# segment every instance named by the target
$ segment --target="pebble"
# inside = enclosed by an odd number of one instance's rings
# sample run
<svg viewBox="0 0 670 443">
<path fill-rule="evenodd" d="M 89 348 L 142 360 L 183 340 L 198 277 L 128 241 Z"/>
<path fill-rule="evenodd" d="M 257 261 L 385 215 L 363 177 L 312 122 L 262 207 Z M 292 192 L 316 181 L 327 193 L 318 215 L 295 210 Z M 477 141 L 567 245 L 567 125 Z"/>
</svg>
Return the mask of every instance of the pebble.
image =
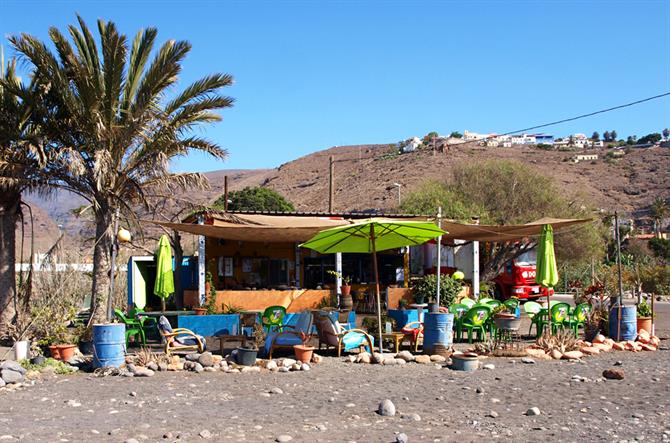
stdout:
<svg viewBox="0 0 670 443">
<path fill-rule="evenodd" d="M 193 372 L 194 371 L 197 373 L 202 373 L 204 370 L 204 368 L 200 363 L 196 362 L 193 368 Z"/>
<path fill-rule="evenodd" d="M 159 369 L 158 365 L 154 362 L 149 362 L 151 363 L 147 364 L 147 368 L 152 370 L 153 371 L 158 371 Z"/>
<path fill-rule="evenodd" d="M 275 371 L 278 369 L 278 365 L 277 364 L 274 360 L 269 360 L 266 365 L 266 369 L 271 371 Z"/>
<path fill-rule="evenodd" d="M 606 379 L 615 380 L 623 380 L 624 378 L 624 370 L 622 369 L 611 368 L 603 371 L 602 376 L 606 378 Z"/>
<path fill-rule="evenodd" d="M 81 403 L 75 400 L 73 400 L 71 399 L 66 402 L 67 405 L 71 407 L 80 407 L 81 405 Z"/>
<path fill-rule="evenodd" d="M 199 360 L 201 354 L 195 353 L 191 353 L 193 354 L 187 354 L 184 358 L 189 361 L 198 361 L 198 358 Z"/>
<path fill-rule="evenodd" d="M 379 415 L 384 416 L 394 416 L 396 413 L 396 408 L 393 402 L 389 399 L 385 399 L 379 404 L 378 411 L 377 411 Z"/>
<path fill-rule="evenodd" d="M 396 437 L 396 443 L 408 443 L 408 436 L 404 433 L 399 433 Z"/>
<path fill-rule="evenodd" d="M 491 370 L 495 369 L 495 365 L 493 364 L 484 364 L 482 367 L 482 369 L 487 370 Z"/>
<path fill-rule="evenodd" d="M 210 439 L 212 436 L 211 432 L 209 430 L 205 429 L 206 430 L 202 430 L 199 434 L 200 437 L 204 439 Z"/>
<path fill-rule="evenodd" d="M 124 443 L 139 443 L 139 441 L 137 439 L 133 438 L 129 438 L 124 441 Z"/>
<path fill-rule="evenodd" d="M 401 415 L 401 418 L 410 420 L 415 421 L 421 421 L 421 419 L 420 415 L 415 413 L 410 413 L 412 414 L 405 414 Z"/>
<path fill-rule="evenodd" d="M 131 391 L 129 394 L 129 396 L 134 397 L 138 396 L 136 395 L 138 394 L 134 391 Z"/>
<path fill-rule="evenodd" d="M 480 387 L 477 387 L 476 389 L 476 393 L 478 394 L 482 394 L 484 393 L 484 389 Z"/>
<path fill-rule="evenodd" d="M 300 369 L 303 371 L 308 371 L 312 368 L 311 367 L 308 363 L 303 363 L 300 365 Z"/>
<path fill-rule="evenodd" d="M 211 352 L 204 352 L 199 356 L 198 361 L 203 367 L 209 367 L 213 366 L 214 362 L 214 360 L 213 356 Z"/>
<path fill-rule="evenodd" d="M 277 387 L 274 387 L 269 390 L 270 395 L 271 394 L 284 394 L 284 392 L 281 388 Z"/>
<path fill-rule="evenodd" d="M 494 418 L 496 418 L 500 415 L 497 412 L 492 410 L 487 415 L 487 417 Z"/>
<path fill-rule="evenodd" d="M 539 408 L 537 407 L 532 407 L 527 410 L 525 415 L 530 416 L 537 416 L 541 414 L 541 412 Z"/>
<path fill-rule="evenodd" d="M 277 437 L 276 437 L 275 441 L 279 443 L 285 443 L 289 442 L 293 440 L 293 437 L 289 435 L 284 434 Z"/>
<path fill-rule="evenodd" d="M 524 357 L 521 359 L 522 363 L 527 364 L 534 364 L 536 363 L 534 359 L 528 357 Z"/>
</svg>

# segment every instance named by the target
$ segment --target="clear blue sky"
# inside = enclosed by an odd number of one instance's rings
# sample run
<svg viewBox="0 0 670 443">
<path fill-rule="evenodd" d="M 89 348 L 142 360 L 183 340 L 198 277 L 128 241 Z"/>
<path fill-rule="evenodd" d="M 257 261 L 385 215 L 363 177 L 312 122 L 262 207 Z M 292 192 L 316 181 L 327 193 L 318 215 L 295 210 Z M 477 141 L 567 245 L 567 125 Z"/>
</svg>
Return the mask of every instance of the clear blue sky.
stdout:
<svg viewBox="0 0 670 443">
<path fill-rule="evenodd" d="M 204 130 L 204 134 L 230 150 L 230 160 L 221 164 L 196 155 L 178 160 L 173 167 L 178 170 L 273 167 L 313 151 L 337 145 L 393 142 L 434 130 L 440 133 L 466 129 L 482 132 L 505 132 L 603 108 L 670 91 L 670 1 L 593 1 L 347 2 L 305 1 L 301 2 L 145 1 L 32 1 L 0 0 L 0 31 L 7 54 L 6 36 L 25 31 L 46 40 L 48 27 L 54 25 L 62 29 L 75 22 L 75 13 L 79 11 L 94 29 L 97 17 L 116 22 L 123 32 L 132 36 L 141 27 L 154 26 L 159 29 L 159 40 L 187 39 L 194 47 L 185 64 L 182 85 L 213 71 L 232 73 L 237 83 L 226 92 L 237 100 L 234 108 L 223 111 L 224 121 Z M 558 136 L 576 132 L 616 130 L 620 137 L 657 132 L 670 125 L 670 97 L 660 100 L 545 130 Z"/>
</svg>

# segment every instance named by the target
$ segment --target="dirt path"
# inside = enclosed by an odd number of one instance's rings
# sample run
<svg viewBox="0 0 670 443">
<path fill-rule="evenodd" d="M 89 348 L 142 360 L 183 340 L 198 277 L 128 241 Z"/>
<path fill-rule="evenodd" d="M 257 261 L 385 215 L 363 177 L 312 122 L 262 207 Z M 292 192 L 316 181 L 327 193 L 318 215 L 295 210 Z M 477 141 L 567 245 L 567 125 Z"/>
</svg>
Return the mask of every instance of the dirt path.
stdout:
<svg viewBox="0 0 670 443">
<path fill-rule="evenodd" d="M 3 393 L 0 397 L 0 436 L 9 435 L 22 441 L 105 441 L 122 442 L 132 437 L 140 441 L 202 441 L 201 432 L 213 441 L 273 441 L 281 434 L 291 435 L 294 441 L 357 442 L 395 441 L 397 432 L 404 432 L 411 441 L 614 441 L 640 439 L 660 442 L 668 428 L 670 384 L 667 365 L 669 355 L 666 340 L 662 351 L 638 354 L 619 352 L 590 358 L 583 363 L 543 361 L 531 365 L 504 358 L 488 359 L 496 368 L 468 374 L 428 365 L 411 364 L 393 367 L 346 364 L 335 358 L 328 358 L 308 372 L 247 374 L 203 373 L 159 373 L 150 378 L 96 378 L 88 374 L 60 377 L 20 391 Z M 627 376 L 624 381 L 594 381 L 618 359 Z M 395 417 L 381 417 L 375 411 L 380 401 L 390 398 L 399 410 Z M 534 418 L 524 415 L 527 408 L 538 406 L 543 414 Z M 571 380 L 576 375 L 590 379 L 585 382 Z M 279 394 L 267 394 L 276 386 L 284 392 Z"/>
</svg>

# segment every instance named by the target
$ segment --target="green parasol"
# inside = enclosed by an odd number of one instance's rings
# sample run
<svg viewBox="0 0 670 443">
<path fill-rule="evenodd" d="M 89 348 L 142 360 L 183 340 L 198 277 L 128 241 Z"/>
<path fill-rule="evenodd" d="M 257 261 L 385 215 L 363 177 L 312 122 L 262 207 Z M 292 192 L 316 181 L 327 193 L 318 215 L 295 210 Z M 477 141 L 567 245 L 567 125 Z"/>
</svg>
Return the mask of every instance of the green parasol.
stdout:
<svg viewBox="0 0 670 443">
<path fill-rule="evenodd" d="M 547 308 L 549 312 L 548 319 L 549 330 L 551 331 L 551 309 L 550 302 L 551 288 L 558 283 L 559 279 L 554 249 L 553 232 L 553 227 L 549 224 L 544 224 L 542 230 L 541 235 L 538 243 L 538 247 L 536 269 L 536 283 L 548 289 L 547 294 Z"/>
<path fill-rule="evenodd" d="M 165 301 L 174 291 L 174 283 L 172 257 L 172 253 L 170 244 L 167 235 L 162 235 L 159 241 L 156 257 L 157 262 L 156 267 L 156 278 L 154 286 L 154 294 L 160 297 L 161 299 L 162 310 L 165 311 Z"/>
<path fill-rule="evenodd" d="M 377 251 L 389 250 L 406 246 L 419 245 L 447 233 L 430 222 L 406 221 L 378 218 L 372 218 L 351 224 L 321 231 L 308 241 L 299 246 L 311 249 L 321 253 L 371 253 L 373 257 L 373 263 L 376 287 L 377 312 L 379 332 L 379 343 L 380 353 L 382 350 L 382 336 L 380 290 L 377 260 Z"/>
</svg>

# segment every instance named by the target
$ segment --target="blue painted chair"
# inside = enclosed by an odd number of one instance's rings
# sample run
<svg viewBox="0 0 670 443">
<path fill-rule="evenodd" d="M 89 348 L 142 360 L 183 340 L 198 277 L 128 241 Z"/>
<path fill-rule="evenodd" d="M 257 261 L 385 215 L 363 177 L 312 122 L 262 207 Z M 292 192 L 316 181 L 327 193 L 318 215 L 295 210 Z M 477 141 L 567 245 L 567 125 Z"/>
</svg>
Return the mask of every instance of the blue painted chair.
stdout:
<svg viewBox="0 0 670 443">
<path fill-rule="evenodd" d="M 328 316 L 323 315 L 319 315 L 315 320 L 319 341 L 319 350 L 325 344 L 326 348 L 333 347 L 337 349 L 338 356 L 340 356 L 342 351 L 348 352 L 354 349 L 366 348 L 367 352 L 372 352 L 374 345 L 374 338 L 363 330 L 359 329 L 346 329 L 337 321 Z"/>
<path fill-rule="evenodd" d="M 303 345 L 310 339 L 310 332 L 312 325 L 312 313 L 308 311 L 304 311 L 293 317 L 295 320 L 295 324 L 284 324 L 281 331 L 270 331 L 267 336 L 265 342 L 265 348 L 266 354 L 271 360 L 274 350 L 280 348 L 291 349 L 296 345 Z"/>
</svg>

